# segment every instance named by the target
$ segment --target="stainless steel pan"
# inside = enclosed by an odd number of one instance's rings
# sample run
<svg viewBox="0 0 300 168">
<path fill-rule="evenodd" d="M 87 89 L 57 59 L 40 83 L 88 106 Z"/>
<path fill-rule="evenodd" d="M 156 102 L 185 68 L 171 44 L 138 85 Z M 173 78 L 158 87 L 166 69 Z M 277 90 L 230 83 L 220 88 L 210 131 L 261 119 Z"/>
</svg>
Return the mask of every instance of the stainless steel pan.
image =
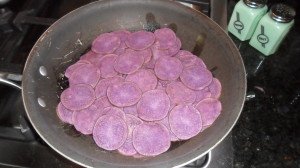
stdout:
<svg viewBox="0 0 300 168">
<path fill-rule="evenodd" d="M 83 166 L 92 167 L 179 167 L 193 161 L 207 153 L 225 138 L 236 122 L 240 114 L 245 99 L 246 85 L 245 71 L 242 59 L 236 47 L 224 31 L 215 23 L 203 14 L 172 1 L 154 0 L 105 0 L 92 3 L 75 10 L 60 19 L 47 29 L 35 44 L 28 57 L 23 74 L 22 87 L 23 102 L 29 119 L 36 130 L 46 143 L 63 156 Z M 173 29 L 182 41 L 182 48 L 193 52 L 203 59 L 216 77 L 221 81 L 223 88 L 221 99 L 223 109 L 220 116 L 213 125 L 197 136 L 187 141 L 174 143 L 170 150 L 156 157 L 137 159 L 120 155 L 116 152 L 107 152 L 96 146 L 91 137 L 78 134 L 74 129 L 60 122 L 56 114 L 55 109 L 59 101 L 59 96 L 67 84 L 63 76 L 65 69 L 79 59 L 80 55 L 90 47 L 91 42 L 98 34 L 120 29 L 138 30 L 142 29 L 153 30 L 160 27 L 169 27 Z M 10 84 L 8 81 L 1 79 L 0 82 Z"/>
</svg>

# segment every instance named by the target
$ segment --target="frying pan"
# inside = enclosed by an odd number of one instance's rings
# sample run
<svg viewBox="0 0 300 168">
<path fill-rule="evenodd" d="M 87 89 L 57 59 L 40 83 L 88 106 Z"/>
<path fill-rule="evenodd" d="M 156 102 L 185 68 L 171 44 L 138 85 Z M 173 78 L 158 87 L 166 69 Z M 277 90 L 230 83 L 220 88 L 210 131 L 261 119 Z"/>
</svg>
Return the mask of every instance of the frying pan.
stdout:
<svg viewBox="0 0 300 168">
<path fill-rule="evenodd" d="M 33 47 L 27 59 L 23 74 L 22 87 L 22 95 L 25 108 L 29 119 L 36 131 L 49 146 L 65 157 L 83 166 L 90 167 L 179 167 L 191 162 L 204 155 L 222 141 L 231 130 L 239 116 L 245 99 L 246 85 L 245 71 L 242 59 L 237 49 L 231 40 L 222 29 L 205 15 L 172 1 L 162 0 L 105 0 L 92 3 L 75 10 L 60 19 L 46 30 Z M 105 151 L 96 146 L 91 136 L 82 136 L 71 127 L 60 122 L 56 114 L 56 107 L 59 101 L 59 95 L 67 85 L 63 75 L 66 68 L 77 60 L 89 48 L 92 41 L 99 34 L 120 29 L 127 29 L 131 31 L 144 29 L 152 31 L 160 27 L 171 27 L 182 42 L 182 49 L 192 51 L 204 60 L 208 68 L 213 71 L 213 75 L 221 81 L 223 87 L 221 101 L 223 108 L 221 114 L 212 126 L 190 140 L 174 143 L 168 151 L 158 156 L 138 159 L 121 155 L 116 152 Z M 11 82 L 1 79 L 2 83 L 12 84 Z"/>
</svg>

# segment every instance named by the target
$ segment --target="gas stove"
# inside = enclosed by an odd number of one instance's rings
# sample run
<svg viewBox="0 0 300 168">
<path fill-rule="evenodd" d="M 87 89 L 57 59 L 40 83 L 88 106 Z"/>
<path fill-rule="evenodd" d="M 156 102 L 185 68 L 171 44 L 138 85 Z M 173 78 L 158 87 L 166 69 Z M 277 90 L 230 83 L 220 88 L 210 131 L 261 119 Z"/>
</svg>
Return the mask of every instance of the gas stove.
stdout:
<svg viewBox="0 0 300 168">
<path fill-rule="evenodd" d="M 49 0 L 25 0 L 21 1 L 11 0 L 0 0 L 0 78 L 7 78 L 21 85 L 22 75 L 22 71 L 28 54 L 35 42 L 44 31 L 56 20 L 67 13 L 79 7 L 93 1 L 91 0 L 76 0 L 78 1 L 66 0 L 57 1 Z M 240 50 L 245 62 L 249 82 L 248 87 L 247 103 L 244 111 L 238 124 L 230 134 L 220 144 L 204 157 L 186 166 L 192 168 L 199 168 L 203 167 L 212 168 L 250 167 L 251 163 L 250 159 L 245 162 L 241 157 L 247 157 L 250 150 L 252 158 L 254 154 L 251 149 L 245 150 L 244 147 L 250 148 L 249 136 L 256 135 L 254 130 L 244 124 L 254 125 L 248 120 L 253 118 L 252 112 L 256 114 L 262 110 L 257 108 L 266 104 L 273 108 L 272 104 L 277 103 L 278 99 L 274 98 L 274 93 L 279 87 L 265 82 L 274 82 L 266 74 L 274 64 L 271 59 L 267 59 L 246 44 L 240 42 L 231 36 L 237 46 Z M 80 167 L 61 156 L 44 143 L 34 130 L 26 117 L 25 111 L 22 102 L 21 94 L 17 86 L 15 88 L 3 85 L 0 86 L 0 167 L 19 167 L 23 168 L 32 167 Z M 178 0 L 178 2 L 200 11 L 207 15 L 217 22 L 220 26 L 226 30 L 227 19 L 236 1 L 230 0 L 228 6 L 226 0 Z M 285 104 L 278 105 L 279 111 L 285 112 L 292 108 L 297 109 L 296 107 L 299 102 L 300 89 L 293 86 L 300 80 L 295 80 L 292 88 L 298 90 L 290 96 L 286 96 L 285 92 L 279 92 L 284 96 Z M 282 47 L 275 57 L 275 66 L 284 69 L 284 65 L 280 65 L 280 56 L 285 55 Z M 295 45 L 299 42 L 289 36 L 284 43 L 285 47 L 289 47 L 287 41 Z M 288 73 L 294 73 L 291 79 L 299 79 L 295 74 L 298 69 L 295 65 Z M 279 70 L 270 73 L 280 80 L 285 73 L 275 73 Z M 299 50 L 292 52 L 291 46 L 288 51 L 291 51 L 288 58 L 296 60 L 294 56 Z M 255 146 L 256 153 L 265 146 L 261 144 Z M 269 136 L 266 131 L 264 135 L 257 134 L 257 136 L 271 137 Z M 280 84 L 282 88 L 287 90 L 286 85 Z"/>
</svg>

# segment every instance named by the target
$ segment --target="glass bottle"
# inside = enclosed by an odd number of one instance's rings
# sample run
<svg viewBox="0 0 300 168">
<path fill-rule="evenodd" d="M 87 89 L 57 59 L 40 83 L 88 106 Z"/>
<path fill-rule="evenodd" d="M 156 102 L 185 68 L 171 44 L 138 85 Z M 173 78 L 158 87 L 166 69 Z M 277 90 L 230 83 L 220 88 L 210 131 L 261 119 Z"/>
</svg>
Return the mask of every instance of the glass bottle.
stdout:
<svg viewBox="0 0 300 168">
<path fill-rule="evenodd" d="M 294 23 L 294 18 L 296 13 L 294 9 L 292 7 L 282 4 L 276 4 L 271 7 L 271 8 L 269 12 L 264 16 L 262 18 L 258 24 L 258 25 L 250 41 L 250 45 L 257 49 L 258 50 L 265 55 L 268 56 L 276 52 L 276 51 L 287 34 L 293 25 Z"/>
<path fill-rule="evenodd" d="M 239 40 L 244 41 L 250 39 L 255 30 L 256 27 L 258 23 L 261 18 L 267 11 L 267 9 L 266 0 L 240 0 L 235 6 L 234 10 L 231 17 L 228 27 L 228 31 L 238 38 Z"/>
</svg>

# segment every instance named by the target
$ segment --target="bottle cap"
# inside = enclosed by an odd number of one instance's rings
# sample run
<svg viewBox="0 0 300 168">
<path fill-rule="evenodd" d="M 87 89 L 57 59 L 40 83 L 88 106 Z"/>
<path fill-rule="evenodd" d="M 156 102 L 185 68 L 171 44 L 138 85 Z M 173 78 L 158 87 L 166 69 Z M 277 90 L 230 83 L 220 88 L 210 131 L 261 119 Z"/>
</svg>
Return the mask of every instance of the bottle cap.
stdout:
<svg viewBox="0 0 300 168">
<path fill-rule="evenodd" d="M 276 4 L 271 7 L 269 14 L 272 19 L 278 22 L 285 23 L 287 23 L 293 20 L 296 14 L 295 9 L 287 5 L 283 4 Z"/>
<path fill-rule="evenodd" d="M 252 8 L 261 8 L 265 6 L 267 2 L 267 0 L 243 0 L 246 5 Z"/>
</svg>

